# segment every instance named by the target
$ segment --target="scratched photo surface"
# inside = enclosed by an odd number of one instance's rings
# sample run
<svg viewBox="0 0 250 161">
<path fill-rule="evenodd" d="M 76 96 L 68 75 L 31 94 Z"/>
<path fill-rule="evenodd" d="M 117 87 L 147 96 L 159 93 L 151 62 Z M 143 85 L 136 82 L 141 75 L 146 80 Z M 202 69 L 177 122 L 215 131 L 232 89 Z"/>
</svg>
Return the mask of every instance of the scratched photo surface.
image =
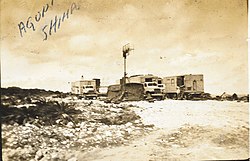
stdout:
<svg viewBox="0 0 250 161">
<path fill-rule="evenodd" d="M 244 159 L 249 158 L 249 147 L 248 134 L 249 128 L 248 113 L 248 101 L 221 101 L 222 97 L 236 93 L 238 97 L 249 94 L 248 81 L 248 46 L 247 41 L 248 25 L 247 0 L 96 0 L 1 0 L 1 29 L 0 34 L 1 40 L 1 88 L 16 87 L 24 89 L 40 89 L 68 93 L 72 91 L 71 82 L 83 79 L 90 80 L 94 78 L 100 79 L 101 86 L 106 87 L 119 83 L 124 74 L 123 46 L 130 43 L 133 48 L 126 57 L 126 68 L 127 76 L 142 74 L 151 74 L 161 77 L 200 74 L 204 75 L 204 92 L 221 100 L 194 101 L 166 99 L 152 103 L 143 101 L 133 102 L 123 102 L 119 104 L 107 104 L 100 100 L 93 101 L 78 99 L 58 100 L 66 104 L 59 106 L 64 108 L 74 104 L 75 110 L 85 111 L 84 118 L 76 112 L 71 117 L 70 113 L 62 114 L 49 124 L 43 123 L 38 125 L 32 122 L 39 120 L 37 115 L 29 122 L 26 117 L 20 123 L 20 117 L 10 118 L 6 111 L 6 121 L 3 125 L 3 134 L 2 139 L 3 155 L 6 160 L 48 160 L 52 159 L 67 160 L 167 160 L 175 159 L 182 160 L 217 159 Z M 1 105 L 19 109 L 21 100 L 17 103 L 18 97 L 6 94 L 6 96 L 1 96 L 1 100 L 13 101 Z M 124 120 L 118 123 L 103 121 L 121 114 Z M 33 94 L 29 93 L 30 100 L 29 105 L 33 105 L 32 100 Z M 59 124 L 64 118 L 68 119 L 64 125 Z M 111 117 L 100 119 L 105 115 Z M 40 111 L 41 116 L 47 114 Z M 128 111 L 120 107 L 127 107 Z M 98 113 L 92 116 L 91 112 Z M 90 117 L 93 122 L 88 122 Z M 16 124 L 15 119 L 19 120 Z"/>
</svg>

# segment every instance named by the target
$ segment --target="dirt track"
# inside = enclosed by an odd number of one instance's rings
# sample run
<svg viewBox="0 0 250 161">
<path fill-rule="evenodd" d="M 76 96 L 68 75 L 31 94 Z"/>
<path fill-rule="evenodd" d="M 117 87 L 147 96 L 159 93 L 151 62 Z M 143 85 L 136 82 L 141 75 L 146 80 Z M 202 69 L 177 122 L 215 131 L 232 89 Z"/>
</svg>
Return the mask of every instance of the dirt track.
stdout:
<svg viewBox="0 0 250 161">
<path fill-rule="evenodd" d="M 137 107 L 131 107 L 142 117 L 144 124 L 153 124 L 159 129 L 135 141 L 129 145 L 108 149 L 96 149 L 86 153 L 78 153 L 78 160 L 118 161 L 116 160 L 131 160 L 142 161 L 149 160 L 153 161 L 164 160 L 205 160 L 228 159 L 245 159 L 249 158 L 249 122 L 248 118 L 249 110 L 249 104 L 241 102 L 232 102 L 226 101 L 222 102 L 216 101 L 181 101 L 167 100 L 153 103 L 144 102 L 130 103 Z"/>
</svg>

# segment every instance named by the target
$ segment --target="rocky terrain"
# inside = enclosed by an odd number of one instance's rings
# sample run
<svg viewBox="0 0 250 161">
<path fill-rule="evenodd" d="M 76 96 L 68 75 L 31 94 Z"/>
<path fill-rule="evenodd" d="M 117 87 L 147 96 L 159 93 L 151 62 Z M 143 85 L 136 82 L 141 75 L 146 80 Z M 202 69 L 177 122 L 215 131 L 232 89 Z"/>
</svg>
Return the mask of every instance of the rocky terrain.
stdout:
<svg viewBox="0 0 250 161">
<path fill-rule="evenodd" d="M 2 138 L 3 158 L 4 161 L 13 160 L 31 160 L 35 161 L 42 160 L 92 161 L 116 161 L 131 160 L 142 161 L 146 160 L 150 161 L 167 160 L 194 160 L 245 159 L 249 158 L 249 103 L 244 100 L 229 101 L 226 99 L 223 101 L 211 100 L 203 101 L 171 100 L 157 101 L 150 103 L 145 101 L 133 102 L 125 102 L 118 104 L 107 103 L 97 100 L 82 100 L 65 93 L 33 89 L 26 90 L 14 87 L 9 89 L 2 90 L 1 101 Z"/>
<path fill-rule="evenodd" d="M 125 145 L 135 138 L 145 135 L 154 129 L 153 125 L 144 125 L 141 121 L 139 116 L 133 111 L 128 109 L 126 105 L 103 104 L 100 102 L 87 101 L 81 100 L 75 100 L 70 97 L 62 99 L 55 96 L 47 95 L 46 97 L 38 95 L 30 97 L 23 93 L 18 95 L 3 95 L 1 107 L 2 121 L 2 138 L 3 156 L 4 160 L 74 160 L 74 156 L 70 156 L 70 151 L 87 151 L 97 147 L 111 147 Z"/>
</svg>

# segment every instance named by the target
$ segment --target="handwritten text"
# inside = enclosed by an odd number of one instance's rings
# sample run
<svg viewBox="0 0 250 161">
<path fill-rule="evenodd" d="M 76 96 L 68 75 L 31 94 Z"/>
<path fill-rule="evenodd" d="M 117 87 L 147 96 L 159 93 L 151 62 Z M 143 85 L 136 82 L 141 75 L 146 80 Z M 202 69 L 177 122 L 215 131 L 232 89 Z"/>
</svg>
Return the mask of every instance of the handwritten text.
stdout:
<svg viewBox="0 0 250 161">
<path fill-rule="evenodd" d="M 56 15 L 55 14 L 54 18 L 49 21 L 51 23 L 47 24 L 46 24 L 38 28 L 41 28 L 41 31 L 43 34 L 44 35 L 43 40 L 47 40 L 48 38 L 48 36 L 52 35 L 53 31 L 55 34 L 59 28 L 60 30 L 61 23 L 65 21 L 67 18 L 68 20 L 70 16 L 75 10 L 79 10 L 80 8 L 76 3 L 72 3 L 66 11 L 62 14 L 60 16 Z M 42 7 L 40 11 L 38 11 L 36 15 L 33 18 L 32 16 L 28 17 L 26 21 L 21 21 L 18 25 L 19 32 L 21 37 L 23 37 L 25 33 L 29 30 L 34 31 L 36 31 L 37 27 L 37 26 L 41 20 L 42 19 L 46 16 L 46 14 L 49 10 L 54 4 L 54 0 L 51 0 L 50 4 L 46 4 Z"/>
</svg>

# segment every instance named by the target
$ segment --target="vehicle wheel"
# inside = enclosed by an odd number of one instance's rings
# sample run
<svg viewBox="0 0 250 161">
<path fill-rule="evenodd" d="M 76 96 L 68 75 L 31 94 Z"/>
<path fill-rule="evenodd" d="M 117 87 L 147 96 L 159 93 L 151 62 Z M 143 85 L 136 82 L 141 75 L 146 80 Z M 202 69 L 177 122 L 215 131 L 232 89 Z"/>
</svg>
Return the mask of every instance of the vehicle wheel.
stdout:
<svg viewBox="0 0 250 161">
<path fill-rule="evenodd" d="M 194 97 L 190 94 L 186 94 L 187 101 L 188 100 L 190 100 Z"/>
<path fill-rule="evenodd" d="M 173 99 L 175 100 L 179 99 L 178 98 L 177 94 L 173 94 Z"/>
<path fill-rule="evenodd" d="M 162 97 L 157 97 L 157 99 L 156 97 L 157 101 L 161 101 L 162 99 Z"/>
<path fill-rule="evenodd" d="M 184 101 L 185 100 L 188 100 L 188 94 L 185 93 L 183 96 Z"/>
</svg>

